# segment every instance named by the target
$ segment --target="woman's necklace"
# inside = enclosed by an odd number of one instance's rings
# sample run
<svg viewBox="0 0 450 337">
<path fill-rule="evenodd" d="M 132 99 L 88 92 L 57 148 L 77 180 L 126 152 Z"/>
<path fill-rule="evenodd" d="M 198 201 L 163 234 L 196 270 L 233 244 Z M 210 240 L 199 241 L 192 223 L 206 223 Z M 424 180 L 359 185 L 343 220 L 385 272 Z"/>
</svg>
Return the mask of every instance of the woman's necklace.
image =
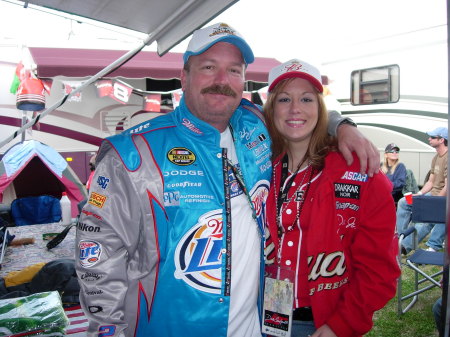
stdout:
<svg viewBox="0 0 450 337">
<path fill-rule="evenodd" d="M 288 194 L 297 174 L 300 172 L 300 168 L 306 160 L 305 157 L 299 164 L 295 172 L 293 172 L 289 180 L 287 180 L 288 176 L 288 157 L 286 153 L 282 160 L 281 176 L 279 189 L 277 189 L 276 185 L 275 168 L 273 171 L 273 181 L 275 185 L 274 188 L 275 193 L 279 192 L 275 197 L 277 201 L 277 207 L 276 212 L 278 232 L 278 236 L 280 239 L 284 231 L 281 219 L 281 215 L 283 211 L 283 205 L 288 205 L 291 201 L 293 197 L 297 195 L 297 191 L 303 187 L 305 182 L 306 177 L 308 177 L 305 194 L 297 201 L 297 208 L 296 217 L 291 226 L 288 226 L 288 230 L 292 230 L 295 224 L 299 219 L 304 202 L 310 186 L 313 175 L 313 170 L 309 163 L 308 164 L 302 176 L 302 180 L 296 189 L 292 194 L 290 198 L 288 198 Z"/>
</svg>

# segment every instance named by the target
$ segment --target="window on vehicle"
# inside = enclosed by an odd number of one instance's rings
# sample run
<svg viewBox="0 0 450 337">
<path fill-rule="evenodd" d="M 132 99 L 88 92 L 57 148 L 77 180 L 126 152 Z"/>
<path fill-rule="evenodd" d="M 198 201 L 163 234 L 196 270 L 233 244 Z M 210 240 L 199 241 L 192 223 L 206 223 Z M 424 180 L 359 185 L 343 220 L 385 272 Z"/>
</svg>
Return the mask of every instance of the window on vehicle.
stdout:
<svg viewBox="0 0 450 337">
<path fill-rule="evenodd" d="M 356 70 L 351 73 L 351 105 L 365 105 L 387 103 L 397 103 L 400 97 L 400 86 L 399 75 L 400 71 L 398 65 L 388 65 L 379 67 Z"/>
</svg>

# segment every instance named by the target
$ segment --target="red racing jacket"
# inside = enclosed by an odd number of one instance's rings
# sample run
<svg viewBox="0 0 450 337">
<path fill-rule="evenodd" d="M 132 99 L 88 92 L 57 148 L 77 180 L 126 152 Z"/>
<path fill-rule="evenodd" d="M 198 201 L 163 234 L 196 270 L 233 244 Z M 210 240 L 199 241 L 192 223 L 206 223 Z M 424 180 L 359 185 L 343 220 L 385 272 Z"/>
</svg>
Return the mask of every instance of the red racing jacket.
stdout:
<svg viewBox="0 0 450 337">
<path fill-rule="evenodd" d="M 307 195 L 300 217 L 300 223 L 308 223 L 305 231 L 297 224 L 302 249 L 281 242 L 281 250 L 295 249 L 298 262 L 295 271 L 295 283 L 296 295 L 303 293 L 307 298 L 307 305 L 312 307 L 315 326 L 328 325 L 338 337 L 362 336 L 372 328 L 374 312 L 384 307 L 395 294 L 397 278 L 400 274 L 398 259 L 398 243 L 395 231 L 396 215 L 394 202 L 391 195 L 392 185 L 384 174 L 378 173 L 371 178 L 360 174 L 359 160 L 355 156 L 352 165 L 348 166 L 342 156 L 335 152 L 330 152 L 326 158 L 324 167 L 318 178 L 317 186 Z M 277 238 L 276 207 L 275 193 L 272 187 L 267 202 L 267 227 L 266 260 L 283 265 L 283 261 L 276 258 L 280 248 L 280 242 Z M 275 176 L 280 177 L 281 155 L 274 163 Z"/>
</svg>

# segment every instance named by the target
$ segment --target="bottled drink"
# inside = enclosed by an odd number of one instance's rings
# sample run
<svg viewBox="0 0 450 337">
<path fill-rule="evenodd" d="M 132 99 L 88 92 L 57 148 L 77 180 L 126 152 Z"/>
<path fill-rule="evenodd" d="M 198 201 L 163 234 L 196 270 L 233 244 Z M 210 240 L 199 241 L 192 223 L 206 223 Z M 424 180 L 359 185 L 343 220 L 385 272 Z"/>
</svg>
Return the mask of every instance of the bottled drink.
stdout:
<svg viewBox="0 0 450 337">
<path fill-rule="evenodd" d="M 69 225 L 71 222 L 71 203 L 68 197 L 66 192 L 63 192 L 60 200 L 62 221 L 62 225 Z"/>
</svg>

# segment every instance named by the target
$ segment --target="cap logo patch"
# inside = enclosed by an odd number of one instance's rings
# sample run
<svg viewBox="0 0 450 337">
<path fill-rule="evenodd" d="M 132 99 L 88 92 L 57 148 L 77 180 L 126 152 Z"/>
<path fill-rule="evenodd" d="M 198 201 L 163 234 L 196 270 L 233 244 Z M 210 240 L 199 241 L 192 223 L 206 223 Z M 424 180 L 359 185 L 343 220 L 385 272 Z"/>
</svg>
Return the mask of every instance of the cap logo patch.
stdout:
<svg viewBox="0 0 450 337">
<path fill-rule="evenodd" d="M 226 24 L 221 23 L 219 27 L 213 29 L 213 32 L 208 36 L 212 37 L 212 36 L 225 34 L 226 35 L 235 35 L 235 31 L 230 27 Z"/>
<path fill-rule="evenodd" d="M 285 66 L 286 72 L 298 71 L 301 71 L 303 67 L 303 65 L 299 63 L 294 62 Z"/>
</svg>

